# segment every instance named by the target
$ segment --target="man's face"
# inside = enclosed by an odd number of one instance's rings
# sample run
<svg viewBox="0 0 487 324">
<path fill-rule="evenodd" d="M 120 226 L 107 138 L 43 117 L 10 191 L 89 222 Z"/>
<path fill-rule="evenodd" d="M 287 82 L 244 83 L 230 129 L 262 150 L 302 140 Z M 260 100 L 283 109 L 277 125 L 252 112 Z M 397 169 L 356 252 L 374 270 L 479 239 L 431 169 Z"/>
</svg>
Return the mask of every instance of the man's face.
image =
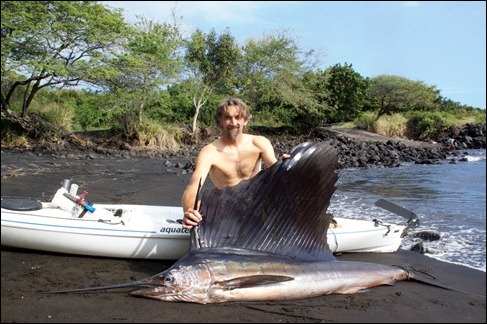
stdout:
<svg viewBox="0 0 487 324">
<path fill-rule="evenodd" d="M 240 115 L 238 106 L 228 106 L 226 114 L 222 118 L 221 124 L 224 135 L 228 135 L 233 141 L 243 132 L 243 128 L 248 122 Z"/>
</svg>

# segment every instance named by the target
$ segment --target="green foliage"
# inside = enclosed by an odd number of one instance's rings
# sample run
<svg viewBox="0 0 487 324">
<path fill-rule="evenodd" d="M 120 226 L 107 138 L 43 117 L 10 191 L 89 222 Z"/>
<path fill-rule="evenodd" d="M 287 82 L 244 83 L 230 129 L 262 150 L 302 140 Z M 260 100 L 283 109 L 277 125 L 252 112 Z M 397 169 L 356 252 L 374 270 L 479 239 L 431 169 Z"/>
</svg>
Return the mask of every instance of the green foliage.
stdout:
<svg viewBox="0 0 487 324">
<path fill-rule="evenodd" d="M 107 95 L 91 93 L 86 91 L 78 104 L 73 120 L 75 129 L 79 130 L 78 125 L 83 130 L 108 129 L 111 127 L 113 118 L 113 110 L 109 109 Z"/>
<path fill-rule="evenodd" d="M 312 52 L 303 53 L 300 49 L 295 38 L 290 35 L 286 30 L 280 30 L 275 33 L 266 35 L 261 39 L 249 39 L 243 47 L 243 58 L 239 65 L 239 70 L 240 85 L 239 90 L 240 94 L 252 108 L 255 115 L 261 113 L 274 115 L 284 123 L 306 124 L 313 120 L 318 122 L 321 118 L 318 101 L 313 90 L 308 88 L 304 80 L 305 73 L 310 71 L 309 62 Z"/>
<path fill-rule="evenodd" d="M 60 90 L 54 91 L 50 89 L 39 94 L 31 106 L 32 113 L 35 113 L 51 124 L 55 127 L 67 131 L 73 131 L 73 122 L 78 101 L 81 96 L 79 92 L 72 90 Z"/>
<path fill-rule="evenodd" d="M 352 68 L 352 64 L 345 63 L 343 67 L 338 63 L 325 71 L 325 81 L 324 83 L 326 103 L 330 110 L 327 117 L 327 121 L 333 123 L 349 121 L 355 119 L 361 112 L 366 102 L 367 96 L 366 92 L 367 86 L 367 80 L 364 78 Z"/>
<path fill-rule="evenodd" d="M 451 122 L 448 121 L 448 117 L 444 113 L 436 112 L 414 112 L 410 114 L 408 124 L 408 128 L 411 133 L 415 138 L 424 139 L 422 140 L 430 139 L 436 134 L 441 132 L 447 129 Z"/>
<path fill-rule="evenodd" d="M 271 108 L 267 107 L 257 113 L 252 115 L 252 125 L 267 126 L 279 127 L 285 125 L 292 125 L 294 119 L 297 117 L 296 114 L 289 113 L 291 109 L 286 109 L 285 107 Z"/>
<path fill-rule="evenodd" d="M 36 109 L 32 109 L 32 113 L 36 113 L 46 121 L 53 125 L 53 126 L 66 131 L 72 131 L 72 120 L 74 115 L 74 111 L 68 108 L 65 108 L 59 105 L 53 103 L 53 104 L 43 106 Z"/>
<path fill-rule="evenodd" d="M 373 131 L 374 127 L 374 124 L 378 118 L 378 113 L 373 111 L 365 111 L 360 114 L 355 120 L 356 127 L 362 129 L 369 131 Z"/>
<path fill-rule="evenodd" d="M 379 116 L 386 114 L 391 114 L 399 112 L 404 112 L 410 110 L 433 111 L 438 109 L 439 92 L 435 86 L 428 86 L 420 81 L 412 81 L 403 77 L 390 75 L 380 75 L 369 80 L 367 89 L 370 102 L 369 109 L 378 111 Z"/>
<path fill-rule="evenodd" d="M 408 120 L 402 114 L 397 113 L 390 115 L 384 115 L 378 118 L 373 124 L 371 131 L 375 132 L 375 133 L 387 136 L 394 137 L 404 137 L 407 133 L 408 124 Z"/>
<path fill-rule="evenodd" d="M 143 121 L 148 110 L 152 109 L 151 114 L 156 115 L 164 112 L 164 105 L 161 101 L 160 92 L 177 78 L 181 69 L 182 57 L 179 51 L 182 41 L 178 26 L 169 24 L 163 24 L 140 18 L 135 27 L 127 35 L 127 42 L 122 46 L 122 51 L 113 57 L 109 64 L 116 73 L 106 80 L 105 84 L 111 95 L 110 102 L 112 107 L 118 114 L 118 120 L 127 138 L 134 136 L 138 125 Z"/>
<path fill-rule="evenodd" d="M 476 111 L 471 115 L 459 120 L 459 123 L 462 125 L 469 123 L 476 124 L 486 124 L 486 115 L 485 110 L 481 109 L 476 109 Z"/>
<path fill-rule="evenodd" d="M 442 132 L 447 132 L 451 126 L 462 126 L 468 124 L 485 124 L 485 110 L 477 108 L 465 107 L 447 112 L 431 112 L 413 111 L 408 113 L 406 117 L 408 120 L 408 130 L 413 138 L 429 139 Z"/>
<path fill-rule="evenodd" d="M 463 125 L 468 123 L 481 124 L 486 124 L 486 113 L 485 109 L 476 108 L 458 103 L 459 102 L 454 102 L 450 99 L 445 98 L 441 98 L 440 103 L 440 110 L 451 115 L 455 117 L 456 121 L 454 124 L 459 125 Z"/>
<path fill-rule="evenodd" d="M 418 122 L 417 127 L 418 131 L 421 133 L 420 138 L 426 139 L 443 129 L 445 125 L 441 117 L 439 116 L 430 116 L 432 117 L 425 118 Z"/>
<path fill-rule="evenodd" d="M 158 120 L 164 123 L 178 123 L 178 115 L 173 110 L 171 106 L 172 100 L 168 91 L 167 90 L 163 90 L 158 92 L 150 99 L 145 107 L 145 113 L 146 119 L 151 120 Z"/>
<path fill-rule="evenodd" d="M 408 135 L 408 119 L 401 114 L 397 113 L 396 114 L 388 115 L 378 116 L 378 112 L 374 111 L 367 111 L 362 113 L 356 118 L 355 123 L 356 127 L 362 129 L 379 134 L 387 136 L 393 136 L 400 137 Z"/>
<path fill-rule="evenodd" d="M 184 80 L 178 84 L 171 86 L 168 90 L 170 97 L 168 105 L 173 113 L 173 121 L 180 124 L 188 125 L 192 124 L 195 113 L 194 100 L 194 84 L 191 83 L 192 80 Z M 200 126 L 214 126 L 214 116 L 217 107 L 220 101 L 228 96 L 214 94 L 216 93 L 208 93 L 204 104 L 200 109 L 198 119 Z"/>
<path fill-rule="evenodd" d="M 140 146 L 157 149 L 163 149 L 176 150 L 180 147 L 177 141 L 176 142 L 175 130 L 173 130 L 171 126 L 165 126 L 161 125 L 158 121 L 150 120 L 146 120 L 143 122 L 138 124 L 136 128 L 136 136 L 138 140 Z"/>
<path fill-rule="evenodd" d="M 183 82 L 187 92 L 191 95 L 192 109 L 192 121 L 191 132 L 194 135 L 198 126 L 198 120 L 203 124 L 208 123 L 207 114 L 208 101 L 213 97 L 213 94 L 222 95 L 227 95 L 235 92 L 236 84 L 236 68 L 241 57 L 241 52 L 234 38 L 227 29 L 224 33 L 218 36 L 213 28 L 210 33 L 206 35 L 201 31 L 197 30 L 192 34 L 190 39 L 186 42 L 187 48 L 187 52 L 185 57 L 188 76 Z"/>
<path fill-rule="evenodd" d="M 193 77 L 197 79 L 201 78 L 201 82 L 213 91 L 219 94 L 228 94 L 234 91 L 236 83 L 236 76 L 235 69 L 241 57 L 241 53 L 235 39 L 230 33 L 228 29 L 218 36 L 216 32 L 213 28 L 206 36 L 201 30 L 197 29 L 191 36 L 187 43 L 187 49 L 186 58 L 189 70 L 193 73 Z"/>
<path fill-rule="evenodd" d="M 29 148 L 29 138 L 22 129 L 11 122 L 7 120 L 1 119 L 1 145 L 2 149 L 17 148 Z"/>
<path fill-rule="evenodd" d="M 358 127 L 391 135 L 406 133 L 415 134 L 414 138 L 426 138 L 448 126 L 470 123 L 486 123 L 485 110 L 472 107 L 441 97 L 435 86 L 393 75 L 381 75 L 370 79 L 364 78 L 352 68 L 352 64 L 336 64 L 323 71 L 317 70 L 312 51 L 302 52 L 295 38 L 286 29 L 249 39 L 240 47 L 228 29 L 220 35 L 213 30 L 207 34 L 197 30 L 187 39 L 183 38 L 177 18 L 171 25 L 141 18 L 133 25 L 125 24 L 121 11 L 107 8 L 95 1 L 1 1 L 2 24 L 1 79 L 2 106 L 25 114 L 31 109 L 59 127 L 68 130 L 112 129 L 124 134 L 126 139 L 139 141 L 143 145 L 158 145 L 166 141 L 161 135 L 168 129 L 167 125 L 192 125 L 192 134 L 199 127 L 213 126 L 213 115 L 220 100 L 236 94 L 250 106 L 252 115 L 251 126 L 268 126 L 305 131 L 323 123 L 346 123 L 354 121 Z M 170 136 L 183 138 L 188 135 L 170 131 Z M 89 84 L 90 92 L 79 88 Z"/>
<path fill-rule="evenodd" d="M 168 92 L 170 97 L 169 107 L 173 114 L 173 121 L 179 123 L 185 124 L 187 125 L 191 124 L 192 118 L 194 114 L 193 95 L 191 91 L 191 85 L 188 85 L 188 81 L 183 81 L 168 88 Z"/>
<path fill-rule="evenodd" d="M 2 109 L 8 109 L 14 94 L 18 87 L 22 89 L 22 115 L 26 115 L 30 105 L 39 90 L 46 87 L 75 86 L 84 81 L 90 82 L 100 79 L 105 73 L 103 58 L 111 49 L 115 49 L 125 30 L 125 25 L 121 11 L 111 11 L 94 1 L 2 1 L 2 17 L 1 21 L 2 35 L 2 84 L 9 84 L 10 88 L 2 87 Z"/>
</svg>

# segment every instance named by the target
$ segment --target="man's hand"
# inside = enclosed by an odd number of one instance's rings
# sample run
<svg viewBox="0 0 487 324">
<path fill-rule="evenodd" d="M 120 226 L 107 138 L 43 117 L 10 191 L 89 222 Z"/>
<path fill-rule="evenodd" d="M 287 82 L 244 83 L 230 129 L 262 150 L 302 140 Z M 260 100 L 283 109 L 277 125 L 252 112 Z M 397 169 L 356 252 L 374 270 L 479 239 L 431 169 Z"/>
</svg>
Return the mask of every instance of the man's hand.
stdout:
<svg viewBox="0 0 487 324">
<path fill-rule="evenodd" d="M 196 210 L 193 209 L 189 209 L 184 212 L 183 222 L 182 223 L 182 227 L 185 229 L 190 229 L 197 225 L 202 219 L 202 217 L 200 213 Z"/>
<path fill-rule="evenodd" d="M 290 155 L 285 153 L 283 153 L 281 157 L 281 160 L 284 160 L 290 158 Z"/>
</svg>

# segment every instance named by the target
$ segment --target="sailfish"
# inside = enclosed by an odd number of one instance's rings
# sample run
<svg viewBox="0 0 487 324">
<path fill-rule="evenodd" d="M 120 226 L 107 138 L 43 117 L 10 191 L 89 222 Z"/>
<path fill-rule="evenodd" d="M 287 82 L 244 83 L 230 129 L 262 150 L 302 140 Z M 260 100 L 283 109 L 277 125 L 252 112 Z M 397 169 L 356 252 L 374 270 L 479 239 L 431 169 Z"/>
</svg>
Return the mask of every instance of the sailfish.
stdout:
<svg viewBox="0 0 487 324">
<path fill-rule="evenodd" d="M 414 274 L 408 270 L 400 267 L 363 262 L 338 261 L 328 247 L 326 233 L 332 217 L 326 210 L 335 191 L 338 178 L 336 149 L 328 142 L 305 142 L 294 147 L 288 159 L 280 160 L 250 179 L 242 181 L 237 185 L 221 189 L 215 188 L 202 197 L 201 212 L 203 220 L 192 230 L 189 251 L 169 268 L 153 276 L 133 282 L 108 286 L 84 288 L 69 291 L 81 291 L 129 287 L 138 287 L 130 295 L 165 301 L 180 301 L 204 304 L 240 301 L 264 301 L 300 299 L 330 294 L 353 294 L 380 285 L 392 285 L 400 280 L 415 279 Z"/>
</svg>

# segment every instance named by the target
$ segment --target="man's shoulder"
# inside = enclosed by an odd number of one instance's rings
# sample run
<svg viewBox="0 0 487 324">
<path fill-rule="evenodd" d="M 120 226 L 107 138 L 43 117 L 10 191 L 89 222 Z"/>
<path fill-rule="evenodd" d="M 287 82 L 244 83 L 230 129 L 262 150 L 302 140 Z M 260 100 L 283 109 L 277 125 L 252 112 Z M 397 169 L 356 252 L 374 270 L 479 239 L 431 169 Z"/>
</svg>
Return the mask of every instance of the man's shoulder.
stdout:
<svg viewBox="0 0 487 324">
<path fill-rule="evenodd" d="M 203 146 L 201 150 L 200 149 L 200 154 L 202 153 L 206 154 L 211 153 L 217 151 L 220 146 L 222 145 L 220 139 L 215 139 L 215 140 Z"/>
<path fill-rule="evenodd" d="M 270 144 L 270 140 L 266 137 L 261 135 L 253 135 L 249 134 L 251 137 L 253 144 L 259 147 L 263 146 L 261 145 L 266 145 Z"/>
<path fill-rule="evenodd" d="M 267 140 L 267 138 L 265 136 L 252 134 L 246 133 L 245 133 L 241 135 L 245 137 L 253 140 L 257 140 L 261 141 L 263 140 Z"/>
</svg>

